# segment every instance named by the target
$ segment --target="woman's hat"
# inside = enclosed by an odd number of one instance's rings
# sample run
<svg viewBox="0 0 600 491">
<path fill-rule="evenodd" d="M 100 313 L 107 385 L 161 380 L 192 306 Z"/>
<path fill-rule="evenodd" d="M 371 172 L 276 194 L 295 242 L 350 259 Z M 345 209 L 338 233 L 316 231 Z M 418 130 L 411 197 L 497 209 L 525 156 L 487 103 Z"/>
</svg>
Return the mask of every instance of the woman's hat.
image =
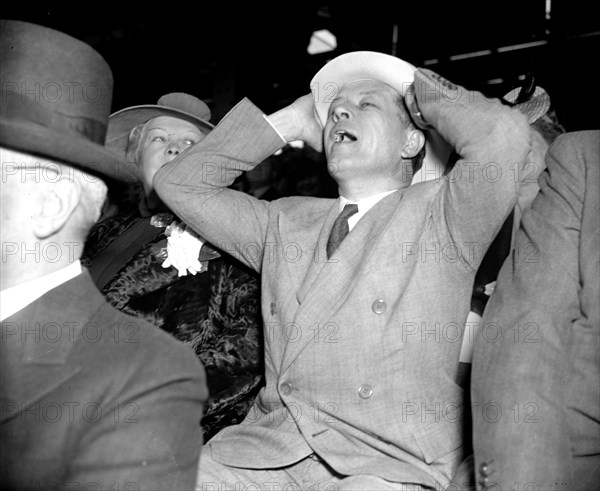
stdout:
<svg viewBox="0 0 600 491">
<path fill-rule="evenodd" d="M 189 94 L 177 92 L 164 95 L 159 99 L 156 105 L 142 105 L 127 107 L 110 115 L 106 141 L 107 146 L 125 155 L 127 150 L 128 141 L 130 133 L 135 127 L 159 116 L 169 116 L 188 121 L 196 126 L 205 135 L 215 127 L 209 121 L 211 117 L 211 112 L 208 106 L 201 100 Z"/>
<path fill-rule="evenodd" d="M 104 146 L 108 119 L 111 107 L 113 83 L 112 72 L 105 60 L 89 45 L 66 34 L 43 26 L 15 20 L 0 20 L 0 58 L 2 66 L 0 73 L 1 91 L 0 98 L 0 145 L 19 151 L 55 160 L 59 163 L 69 164 L 91 173 L 123 181 L 134 180 L 131 167 L 120 155 Z"/>
</svg>

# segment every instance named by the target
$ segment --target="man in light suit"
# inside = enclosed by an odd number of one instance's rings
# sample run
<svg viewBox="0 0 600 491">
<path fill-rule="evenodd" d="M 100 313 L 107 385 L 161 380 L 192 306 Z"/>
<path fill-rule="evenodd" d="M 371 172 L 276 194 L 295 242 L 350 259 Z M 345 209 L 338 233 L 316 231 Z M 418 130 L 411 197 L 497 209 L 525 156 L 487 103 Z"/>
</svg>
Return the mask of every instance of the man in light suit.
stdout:
<svg viewBox="0 0 600 491">
<path fill-rule="evenodd" d="M 558 136 L 546 155 L 547 170 L 539 177 L 540 191 L 528 212 L 523 216 L 515 250 L 502 267 L 496 288 L 483 317 L 481 332 L 475 343 L 472 382 L 474 451 L 479 489 L 596 490 L 600 477 L 600 317 L 598 300 L 600 287 L 600 227 L 599 223 L 600 131 L 583 131 Z M 518 250 L 534 250 L 535 254 L 519 257 Z"/>
<path fill-rule="evenodd" d="M 79 261 L 86 235 L 100 214 L 109 181 L 132 178 L 122 157 L 103 147 L 112 95 L 112 74 L 106 62 L 90 46 L 63 33 L 34 24 L 4 20 L 0 22 L 1 89 L 0 126 L 2 257 L 0 295 L 0 481 L 2 489 L 190 489 L 195 483 L 202 436 L 199 424 L 207 392 L 203 368 L 192 351 L 158 328 L 116 311 L 106 302 Z"/>
<path fill-rule="evenodd" d="M 342 55 L 322 68 L 312 81 L 314 93 L 267 117 L 247 100 L 240 102 L 203 141 L 156 173 L 155 186 L 162 199 L 196 230 L 262 273 L 262 303 L 265 333 L 266 383 L 244 423 L 224 429 L 203 449 L 197 487 L 201 489 L 232 489 L 253 483 L 262 489 L 416 489 L 448 484 L 462 458 L 462 390 L 456 382 L 462 327 L 467 316 L 474 275 L 481 258 L 476 246 L 490 241 L 516 201 L 517 185 L 507 166 L 525 163 L 529 146 L 528 123 L 519 112 L 456 86 L 426 70 L 418 70 L 396 57 L 368 51 Z M 319 149 L 323 140 L 329 171 L 338 183 L 340 199 L 293 197 L 267 202 L 227 188 L 241 172 L 249 170 L 291 140 L 302 140 Z M 411 186 L 413 160 L 420 161 L 426 139 L 407 114 L 403 97 L 413 80 L 411 105 L 414 117 L 429 123 L 462 155 L 449 179 L 430 181 Z M 347 210 L 355 212 L 349 219 L 342 218 Z M 345 227 L 351 231 L 340 243 Z"/>
</svg>

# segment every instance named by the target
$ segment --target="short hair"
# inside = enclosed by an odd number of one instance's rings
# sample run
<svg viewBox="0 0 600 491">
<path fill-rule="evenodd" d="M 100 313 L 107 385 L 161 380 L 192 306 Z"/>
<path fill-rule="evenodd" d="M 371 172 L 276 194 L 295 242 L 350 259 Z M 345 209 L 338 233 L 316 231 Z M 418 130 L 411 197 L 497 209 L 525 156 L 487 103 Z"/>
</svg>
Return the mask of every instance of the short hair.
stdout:
<svg viewBox="0 0 600 491">
<path fill-rule="evenodd" d="M 90 174 L 78 168 L 72 168 L 71 173 L 74 183 L 80 188 L 80 199 L 74 214 L 74 223 L 73 225 L 74 233 L 83 238 L 87 237 L 90 230 L 96 223 L 100 217 L 107 194 L 107 185 L 102 179 L 95 175 Z"/>
<path fill-rule="evenodd" d="M 418 130 L 418 129 L 410 117 L 408 109 L 404 97 L 400 94 L 397 95 L 396 102 L 399 109 L 400 119 L 404 127 L 409 130 Z M 423 164 L 424 159 L 426 154 L 426 145 L 424 144 L 419 152 L 415 156 L 411 158 L 413 175 L 419 171 Z"/>
<path fill-rule="evenodd" d="M 142 137 L 146 134 L 145 129 L 148 124 L 153 118 L 134 127 L 129 133 L 126 154 L 127 160 L 139 166 L 140 159 L 140 155 L 142 148 Z M 199 130 L 201 134 L 205 136 L 208 134 L 206 130 L 194 123 L 191 123 Z M 185 120 L 185 119 L 172 116 L 173 118 Z"/>
<path fill-rule="evenodd" d="M 85 238 L 94 224 L 98 221 L 107 195 L 107 186 L 101 178 L 70 164 L 56 162 L 47 157 L 39 156 L 26 152 L 5 148 L 9 152 L 13 152 L 18 159 L 19 168 L 27 168 L 36 170 L 36 172 L 29 172 L 20 178 L 30 179 L 48 189 L 54 184 L 61 180 L 67 180 L 74 183 L 79 189 L 79 201 L 72 214 L 69 223 L 69 232 L 81 238 Z M 56 178 L 47 177 L 46 171 L 56 172 Z"/>
<path fill-rule="evenodd" d="M 141 142 L 144 128 L 147 123 L 143 123 L 136 126 L 131 130 L 129 134 L 127 147 L 126 154 L 127 159 L 137 165 L 139 162 L 140 153 L 142 148 Z"/>
</svg>

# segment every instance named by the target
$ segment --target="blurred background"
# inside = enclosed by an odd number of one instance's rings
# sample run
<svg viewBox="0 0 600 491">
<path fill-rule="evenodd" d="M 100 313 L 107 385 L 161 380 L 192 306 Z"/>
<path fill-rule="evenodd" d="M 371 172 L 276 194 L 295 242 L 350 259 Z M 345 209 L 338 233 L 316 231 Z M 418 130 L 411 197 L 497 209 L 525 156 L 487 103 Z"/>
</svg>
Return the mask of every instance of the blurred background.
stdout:
<svg viewBox="0 0 600 491">
<path fill-rule="evenodd" d="M 215 123 L 241 98 L 247 96 L 268 114 L 308 92 L 311 77 L 328 60 L 347 51 L 374 50 L 395 55 L 417 66 L 427 67 L 468 88 L 482 90 L 487 96 L 501 96 L 521 83 L 531 73 L 550 94 L 560 122 L 569 130 L 598 128 L 598 83 L 594 74 L 600 48 L 600 20 L 592 11 L 594 3 L 582 0 L 426 1 L 274 1 L 236 2 L 161 3 L 136 7 L 124 2 L 117 4 L 83 2 L 70 6 L 66 3 L 50 3 L 45 7 L 22 3 L 18 5 L 4 3 L 1 17 L 31 21 L 59 29 L 87 42 L 98 50 L 112 67 L 115 79 L 114 110 L 130 105 L 154 103 L 160 95 L 172 91 L 188 92 L 206 101 L 211 106 Z"/>
</svg>

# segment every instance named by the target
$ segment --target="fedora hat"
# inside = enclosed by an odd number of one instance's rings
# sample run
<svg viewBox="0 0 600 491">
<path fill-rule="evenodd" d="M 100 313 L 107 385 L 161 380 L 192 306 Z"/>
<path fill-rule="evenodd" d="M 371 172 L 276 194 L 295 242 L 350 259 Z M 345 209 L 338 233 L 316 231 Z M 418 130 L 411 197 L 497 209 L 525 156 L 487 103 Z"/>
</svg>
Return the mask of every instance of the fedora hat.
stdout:
<svg viewBox="0 0 600 491">
<path fill-rule="evenodd" d="M 343 54 L 326 63 L 314 76 L 310 84 L 316 114 L 323 127 L 327 120 L 329 107 L 343 86 L 351 82 L 368 79 L 380 81 L 394 88 L 403 96 L 414 81 L 414 75 L 416 68 L 411 64 L 397 57 L 378 52 L 368 51 L 357 51 Z M 450 145 L 432 128 L 422 129 L 426 135 L 426 153 L 423 163 L 424 168 L 444 168 L 452 150 Z"/>
<path fill-rule="evenodd" d="M 124 108 L 110 115 L 106 140 L 106 145 L 124 155 L 126 154 L 130 132 L 137 126 L 157 117 L 162 116 L 168 116 L 185 120 L 193 124 L 205 135 L 215 127 L 209 121 L 211 117 L 211 112 L 208 106 L 201 100 L 189 94 L 178 92 L 162 95 L 156 105 L 140 105 Z"/>
<path fill-rule="evenodd" d="M 111 107 L 113 83 L 112 72 L 105 60 L 91 46 L 60 31 L 27 22 L 11 20 L 0 20 L 0 58 L 2 66 L 0 73 L 1 88 L 0 113 L 0 145 L 19 151 L 36 155 L 74 166 L 91 173 L 121 181 L 128 181 L 134 179 L 131 167 L 120 155 L 104 146 L 108 119 Z"/>
</svg>

